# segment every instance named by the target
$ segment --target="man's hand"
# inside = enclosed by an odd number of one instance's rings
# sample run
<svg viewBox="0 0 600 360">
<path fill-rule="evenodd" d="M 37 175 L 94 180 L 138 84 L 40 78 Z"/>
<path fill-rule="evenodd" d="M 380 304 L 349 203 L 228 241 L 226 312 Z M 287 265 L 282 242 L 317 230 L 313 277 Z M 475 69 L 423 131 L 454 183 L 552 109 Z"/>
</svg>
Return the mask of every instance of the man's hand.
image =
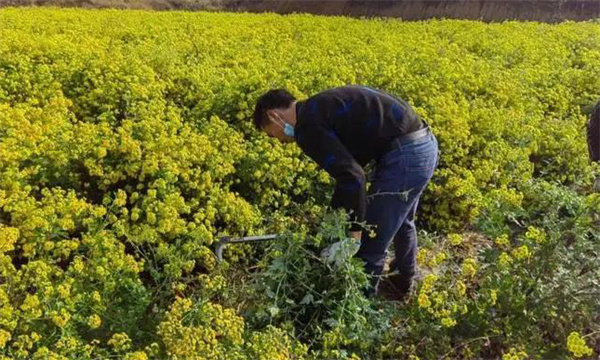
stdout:
<svg viewBox="0 0 600 360">
<path fill-rule="evenodd" d="M 362 231 L 351 231 L 349 236 L 356 240 L 361 240 L 362 235 Z"/>
</svg>

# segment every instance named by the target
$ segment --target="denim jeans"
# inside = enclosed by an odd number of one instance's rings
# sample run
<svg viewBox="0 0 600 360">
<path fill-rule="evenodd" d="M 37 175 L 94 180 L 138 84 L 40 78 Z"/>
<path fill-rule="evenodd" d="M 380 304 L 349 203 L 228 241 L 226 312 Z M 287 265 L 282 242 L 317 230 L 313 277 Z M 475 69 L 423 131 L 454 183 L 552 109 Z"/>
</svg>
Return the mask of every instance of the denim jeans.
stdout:
<svg viewBox="0 0 600 360">
<path fill-rule="evenodd" d="M 438 143 L 436 138 L 432 133 L 398 148 L 383 155 L 376 166 L 367 197 L 367 204 L 366 221 L 368 225 L 374 225 L 375 237 L 371 238 L 368 231 L 363 231 L 360 247 L 356 256 L 365 261 L 365 271 L 373 276 L 372 291 L 376 291 L 379 278 L 383 270 L 389 246 L 393 239 L 395 252 L 394 269 L 389 269 L 407 275 L 414 275 L 416 269 L 417 235 L 415 224 L 415 215 L 421 195 L 432 177 L 438 162 Z"/>
</svg>

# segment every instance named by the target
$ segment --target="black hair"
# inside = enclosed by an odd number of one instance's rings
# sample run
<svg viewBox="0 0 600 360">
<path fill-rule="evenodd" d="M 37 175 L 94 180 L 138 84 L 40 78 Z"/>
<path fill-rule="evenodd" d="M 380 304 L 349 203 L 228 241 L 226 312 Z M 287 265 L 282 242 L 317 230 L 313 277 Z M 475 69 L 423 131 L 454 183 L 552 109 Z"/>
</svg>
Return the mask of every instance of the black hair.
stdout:
<svg viewBox="0 0 600 360">
<path fill-rule="evenodd" d="M 254 125 L 260 130 L 268 121 L 267 111 L 272 109 L 281 108 L 287 108 L 297 99 L 285 89 L 272 89 L 265 93 L 258 99 L 253 116 Z"/>
</svg>

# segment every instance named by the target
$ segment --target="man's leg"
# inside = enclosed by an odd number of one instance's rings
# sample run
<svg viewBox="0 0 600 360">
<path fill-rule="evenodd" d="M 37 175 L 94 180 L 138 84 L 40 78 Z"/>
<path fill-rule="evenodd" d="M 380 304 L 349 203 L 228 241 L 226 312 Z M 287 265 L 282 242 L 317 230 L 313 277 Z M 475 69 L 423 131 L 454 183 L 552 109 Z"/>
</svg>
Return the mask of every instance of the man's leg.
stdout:
<svg viewBox="0 0 600 360">
<path fill-rule="evenodd" d="M 419 201 L 419 196 L 414 202 L 399 230 L 394 237 L 394 241 L 395 259 L 389 271 L 397 271 L 402 274 L 407 275 L 414 275 L 416 270 L 417 235 L 415 223 L 415 216 Z"/>
<path fill-rule="evenodd" d="M 365 261 L 365 271 L 373 276 L 372 287 L 371 291 L 376 292 L 379 277 L 383 270 L 385 263 L 388 248 L 395 235 L 411 210 L 415 201 L 423 188 L 411 189 L 403 193 L 390 193 L 386 191 L 379 191 L 375 182 L 373 189 L 368 197 L 368 201 L 366 219 L 367 224 L 375 226 L 375 238 L 369 238 L 369 231 L 363 231 L 360 247 L 356 255 Z"/>
<path fill-rule="evenodd" d="M 367 206 L 366 221 L 368 225 L 375 225 L 375 238 L 369 238 L 369 231 L 363 231 L 360 248 L 356 255 L 365 261 L 365 270 L 373 276 L 373 285 L 372 292 L 376 292 L 379 279 L 385 263 L 388 246 L 403 225 L 407 222 L 407 226 L 401 230 L 403 235 L 399 235 L 399 239 L 406 239 L 412 232 L 413 236 L 411 242 L 402 241 L 400 250 L 403 260 L 397 264 L 407 270 L 414 269 L 414 257 L 416 253 L 416 230 L 414 226 L 414 218 L 419 198 L 433 175 L 438 159 L 438 147 L 436 138 L 431 134 L 426 138 L 420 139 L 385 155 L 379 162 L 375 180 L 372 184 L 367 197 Z"/>
<path fill-rule="evenodd" d="M 413 283 L 414 276 L 416 272 L 416 262 L 417 240 L 416 228 L 414 220 L 419 201 L 419 196 L 414 202 L 399 230 L 394 237 L 394 244 L 395 256 L 393 261 L 390 265 L 390 270 L 388 274 L 381 278 L 382 282 L 379 285 L 385 297 L 391 300 L 401 300 L 410 293 Z"/>
</svg>

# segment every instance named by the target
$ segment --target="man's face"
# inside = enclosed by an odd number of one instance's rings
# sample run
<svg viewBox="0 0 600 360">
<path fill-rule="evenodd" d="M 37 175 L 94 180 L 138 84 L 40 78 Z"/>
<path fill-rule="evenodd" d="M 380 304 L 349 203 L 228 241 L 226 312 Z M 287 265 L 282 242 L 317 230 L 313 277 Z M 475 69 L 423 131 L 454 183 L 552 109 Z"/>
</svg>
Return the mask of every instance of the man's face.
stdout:
<svg viewBox="0 0 600 360">
<path fill-rule="evenodd" d="M 267 124 L 262 127 L 262 130 L 266 133 L 271 137 L 275 137 L 282 142 L 293 142 L 294 139 L 291 137 L 286 135 L 283 128 L 286 122 L 282 115 L 279 111 L 275 110 L 268 110 L 267 113 L 270 119 Z"/>
</svg>

